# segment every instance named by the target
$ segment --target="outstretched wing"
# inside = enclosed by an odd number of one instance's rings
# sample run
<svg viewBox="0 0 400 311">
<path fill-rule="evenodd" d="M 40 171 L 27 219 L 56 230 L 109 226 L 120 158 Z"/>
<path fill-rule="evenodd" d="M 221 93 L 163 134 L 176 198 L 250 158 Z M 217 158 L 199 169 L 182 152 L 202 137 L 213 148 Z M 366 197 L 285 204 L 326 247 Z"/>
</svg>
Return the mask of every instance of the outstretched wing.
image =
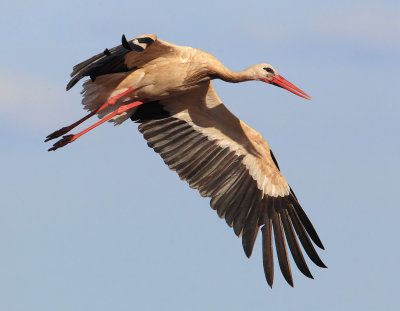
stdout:
<svg viewBox="0 0 400 311">
<path fill-rule="evenodd" d="M 242 237 L 242 244 L 246 255 L 250 258 L 260 226 L 262 232 L 263 258 L 264 270 L 268 283 L 272 288 L 273 280 L 273 247 L 272 236 L 274 236 L 279 265 L 284 276 L 288 283 L 293 286 L 286 241 L 296 264 L 302 273 L 312 278 L 295 235 L 299 238 L 305 251 L 313 262 L 320 267 L 326 267 L 318 255 L 311 241 L 321 248 L 323 246 L 313 226 L 298 202 L 293 192 L 280 172 L 274 156 L 267 143 L 259 133 L 249 127 L 237 118 L 221 103 L 210 82 L 206 82 L 193 92 L 171 99 L 148 103 L 140 107 L 133 115 L 131 119 L 140 123 L 139 130 L 144 136 L 149 146 L 159 153 L 169 168 L 176 171 L 182 180 L 186 180 L 192 188 L 198 189 L 202 196 L 211 197 L 210 205 L 234 230 L 235 234 Z"/>
<path fill-rule="evenodd" d="M 106 48 L 103 52 L 92 57 L 73 67 L 71 75 L 72 78 L 65 89 L 70 90 L 79 80 L 88 75 L 93 81 L 99 76 L 112 73 L 129 72 L 158 57 L 164 54 L 167 54 L 174 50 L 174 45 L 158 39 L 154 34 L 146 34 L 127 40 L 123 34 L 122 39 L 122 44 L 113 48 L 109 49 Z"/>
</svg>

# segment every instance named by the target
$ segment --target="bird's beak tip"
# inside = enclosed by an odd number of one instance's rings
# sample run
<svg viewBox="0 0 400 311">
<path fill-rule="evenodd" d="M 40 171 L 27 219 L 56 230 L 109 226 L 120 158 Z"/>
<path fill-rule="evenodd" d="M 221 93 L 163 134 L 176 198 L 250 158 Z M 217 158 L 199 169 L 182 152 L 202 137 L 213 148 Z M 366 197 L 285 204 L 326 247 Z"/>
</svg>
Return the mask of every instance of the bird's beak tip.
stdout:
<svg viewBox="0 0 400 311">
<path fill-rule="evenodd" d="M 310 100 L 313 98 L 307 94 L 291 83 L 281 76 L 279 75 L 275 75 L 271 81 L 264 79 L 264 82 L 278 86 L 287 90 L 299 96 L 308 100 Z"/>
</svg>

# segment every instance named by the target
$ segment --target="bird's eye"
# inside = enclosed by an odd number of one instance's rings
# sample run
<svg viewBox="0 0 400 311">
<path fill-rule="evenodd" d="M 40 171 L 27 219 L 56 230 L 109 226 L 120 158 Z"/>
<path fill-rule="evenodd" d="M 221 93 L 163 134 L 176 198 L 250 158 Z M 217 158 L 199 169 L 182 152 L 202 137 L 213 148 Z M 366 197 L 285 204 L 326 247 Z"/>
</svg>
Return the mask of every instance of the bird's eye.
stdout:
<svg viewBox="0 0 400 311">
<path fill-rule="evenodd" d="M 269 73 L 273 73 L 273 70 L 272 69 L 268 67 L 269 68 L 262 68 Z"/>
</svg>

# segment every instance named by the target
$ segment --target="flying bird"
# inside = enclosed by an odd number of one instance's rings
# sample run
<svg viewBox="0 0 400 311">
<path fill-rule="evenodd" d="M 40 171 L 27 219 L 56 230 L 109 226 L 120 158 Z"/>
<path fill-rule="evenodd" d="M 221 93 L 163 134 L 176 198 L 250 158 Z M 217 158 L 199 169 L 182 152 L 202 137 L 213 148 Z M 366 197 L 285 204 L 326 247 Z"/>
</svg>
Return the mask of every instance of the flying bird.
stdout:
<svg viewBox="0 0 400 311">
<path fill-rule="evenodd" d="M 319 267 L 326 267 L 315 250 L 313 243 L 324 250 L 323 245 L 315 229 L 299 203 L 293 191 L 281 173 L 277 162 L 268 144 L 259 133 L 240 120 L 225 107 L 214 90 L 211 80 L 216 79 L 234 83 L 253 80 L 281 87 L 305 99 L 312 98 L 282 77 L 271 65 L 265 63 L 252 66 L 240 72 L 231 71 L 212 55 L 199 49 L 171 44 L 159 39 L 154 34 L 146 34 L 128 40 L 123 36 L 121 45 L 108 49 L 75 66 L 71 74 L 72 78 L 67 86 L 67 91 L 84 77 L 90 77 L 83 84 L 82 103 L 89 114 L 76 122 L 47 136 L 46 141 L 64 136 L 48 150 L 53 151 L 68 144 L 105 121 L 110 121 L 117 125 L 129 119 L 140 124 L 138 128 L 151 148 L 161 156 L 165 163 L 193 188 L 198 190 L 202 196 L 211 198 L 210 204 L 242 240 L 244 251 L 247 257 L 251 256 L 258 231 L 262 232 L 263 267 L 268 284 L 272 287 L 274 276 L 273 243 L 275 246 L 280 269 L 287 282 L 293 287 L 293 282 L 288 253 L 287 244 L 297 267 L 306 277 L 313 278 L 305 260 L 300 245 L 311 260 Z M 63 135 L 94 115 L 101 120 L 76 135 Z"/>
</svg>

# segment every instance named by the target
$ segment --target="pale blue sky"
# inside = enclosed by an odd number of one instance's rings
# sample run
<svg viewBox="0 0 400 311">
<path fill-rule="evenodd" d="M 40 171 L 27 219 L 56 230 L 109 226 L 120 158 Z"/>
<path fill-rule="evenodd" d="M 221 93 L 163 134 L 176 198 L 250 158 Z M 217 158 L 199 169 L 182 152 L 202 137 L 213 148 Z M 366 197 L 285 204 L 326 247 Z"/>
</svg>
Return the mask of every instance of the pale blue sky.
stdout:
<svg viewBox="0 0 400 311">
<path fill-rule="evenodd" d="M 400 5 L 398 1 L 337 1 L 333 4 L 320 1 L 197 1 L 64 1 L 2 1 L 0 13 L 1 56 L 0 61 L 0 138 L 2 145 L 0 152 L 0 310 L 14 311 L 119 310 L 397 310 L 398 279 L 400 275 L 398 179 L 400 151 L 399 135 Z M 215 87 L 221 99 L 235 114 L 262 134 L 272 147 L 282 170 L 317 229 L 326 248 L 320 255 L 329 268 L 324 270 L 309 264 L 315 280 L 307 279 L 293 267 L 295 288 L 288 286 L 277 269 L 273 290 L 269 288 L 263 275 L 260 240 L 256 244 L 252 258 L 248 261 L 241 247 L 241 242 L 209 206 L 209 202 L 181 181 L 146 144 L 133 122 L 127 122 L 116 129 L 107 123 L 66 148 L 47 154 L 48 144 L 42 143 L 47 134 L 83 116 L 78 85 L 66 94 L 65 87 L 73 65 L 119 43 L 123 33 L 130 37 L 144 33 L 153 33 L 170 42 L 197 47 L 212 53 L 231 69 L 240 70 L 257 63 L 268 62 L 282 75 L 313 97 L 309 102 L 281 89 L 255 82 L 231 85 L 217 80 Z"/>
</svg>

